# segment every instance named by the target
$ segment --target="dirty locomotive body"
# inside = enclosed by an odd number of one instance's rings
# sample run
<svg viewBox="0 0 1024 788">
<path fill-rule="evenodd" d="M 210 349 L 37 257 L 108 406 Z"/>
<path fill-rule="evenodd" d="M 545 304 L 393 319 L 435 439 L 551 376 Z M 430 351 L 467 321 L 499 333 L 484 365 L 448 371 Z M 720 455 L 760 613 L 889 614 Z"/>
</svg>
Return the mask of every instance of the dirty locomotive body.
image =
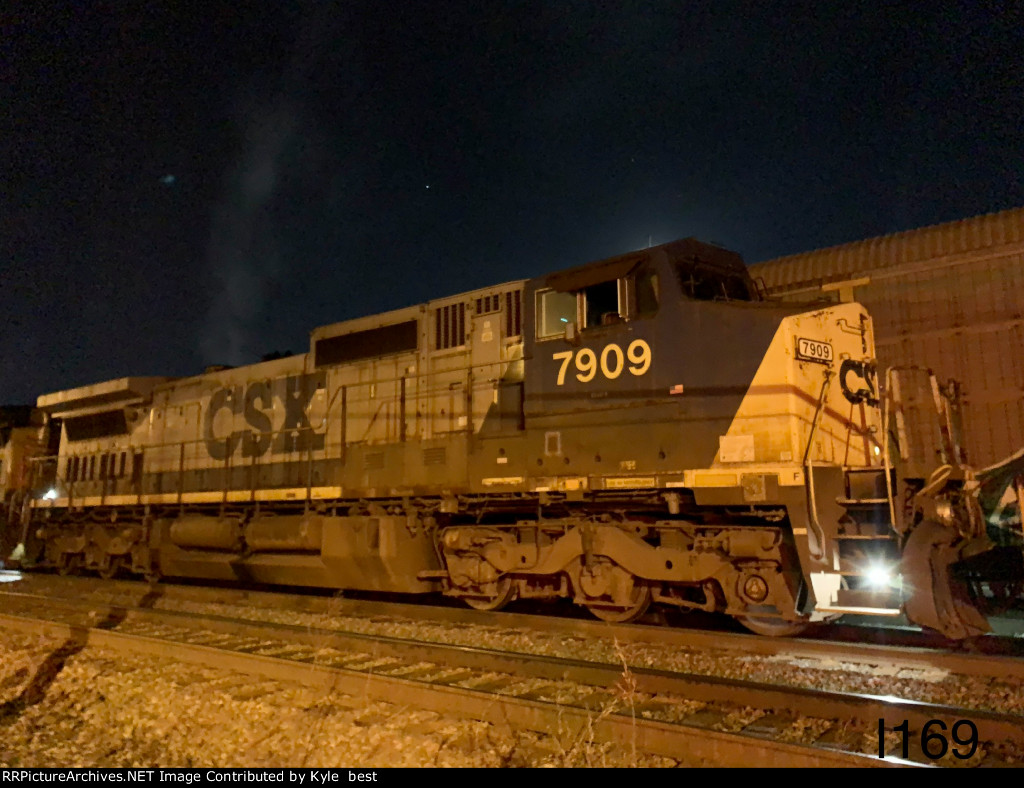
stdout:
<svg viewBox="0 0 1024 788">
<path fill-rule="evenodd" d="M 899 614 L 914 607 L 896 575 L 877 583 L 880 572 L 896 570 L 926 507 L 897 504 L 878 400 L 871 319 L 858 303 L 805 306 L 763 302 L 738 255 L 689 238 L 540 278 L 497 286 L 313 330 L 309 352 L 185 379 L 125 378 L 39 397 L 58 455 L 35 460 L 34 495 L 17 514 L 26 563 L 67 572 L 130 573 L 388 592 L 448 594 L 478 609 L 497 609 L 514 599 L 568 598 L 608 621 L 628 621 L 655 603 L 732 615 L 756 632 L 784 635 L 846 613 Z M 916 590 L 920 622 L 959 637 L 985 628 L 944 583 L 948 573 L 925 555 Z M 954 524 L 939 541 L 950 562 L 962 558 L 966 529 Z"/>
</svg>

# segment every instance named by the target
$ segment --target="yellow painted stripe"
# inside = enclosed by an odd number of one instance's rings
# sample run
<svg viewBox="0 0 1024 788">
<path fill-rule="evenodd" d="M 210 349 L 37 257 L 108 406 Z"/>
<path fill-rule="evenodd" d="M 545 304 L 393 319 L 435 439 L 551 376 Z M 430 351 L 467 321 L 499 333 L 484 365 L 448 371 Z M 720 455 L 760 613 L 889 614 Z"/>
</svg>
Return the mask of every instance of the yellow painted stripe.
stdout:
<svg viewBox="0 0 1024 788">
<path fill-rule="evenodd" d="M 138 499 L 137 495 L 111 495 L 105 497 L 103 500 L 106 505 L 114 505 L 114 506 L 135 504 Z"/>
<path fill-rule="evenodd" d="M 736 473 L 727 473 L 705 472 L 698 471 L 694 473 L 694 487 L 729 487 L 739 485 Z"/>
<path fill-rule="evenodd" d="M 307 488 L 303 487 L 294 488 L 262 489 L 254 491 L 240 490 L 228 491 L 226 497 L 224 491 L 201 491 L 185 492 L 180 497 L 176 492 L 141 495 L 117 495 L 48 499 L 37 499 L 32 501 L 32 506 L 39 509 L 77 507 L 88 508 L 102 506 L 121 506 L 155 504 L 196 503 L 218 503 L 226 500 L 230 502 L 304 500 L 307 494 Z M 311 499 L 324 499 L 341 498 L 342 488 L 338 486 L 311 487 L 309 494 Z"/>
</svg>

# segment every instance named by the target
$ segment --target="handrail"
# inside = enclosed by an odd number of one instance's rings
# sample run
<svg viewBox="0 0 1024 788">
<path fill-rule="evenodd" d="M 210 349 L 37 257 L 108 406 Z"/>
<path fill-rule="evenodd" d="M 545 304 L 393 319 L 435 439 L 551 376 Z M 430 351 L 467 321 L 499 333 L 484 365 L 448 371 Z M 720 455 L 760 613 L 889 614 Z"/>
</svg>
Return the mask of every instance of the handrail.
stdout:
<svg viewBox="0 0 1024 788">
<path fill-rule="evenodd" d="M 894 491 L 892 484 L 892 465 L 889 450 L 889 414 L 890 404 L 893 399 L 893 392 L 898 390 L 898 386 L 894 386 L 894 367 L 890 366 L 886 369 L 885 378 L 885 397 L 883 401 L 882 418 L 882 451 L 887 500 L 890 516 L 891 527 L 896 530 Z"/>
<path fill-rule="evenodd" d="M 479 363 L 459 364 L 443 370 L 423 370 L 411 375 L 407 371 L 392 377 L 376 377 L 371 381 L 358 381 L 339 383 L 324 411 L 323 418 L 318 425 L 300 430 L 325 436 L 324 459 L 334 459 L 329 453 L 331 429 L 334 417 L 332 412 L 340 397 L 340 441 L 336 444 L 339 450 L 337 457 L 344 462 L 349 442 L 347 432 L 352 402 L 358 402 L 350 390 L 364 386 L 397 383 L 402 390 L 395 390 L 395 402 L 405 401 L 405 414 L 409 413 L 409 405 L 428 400 L 449 390 L 450 380 L 436 386 L 427 386 L 422 383 L 434 379 L 439 375 L 465 374 L 467 383 L 474 380 L 473 370 L 495 370 L 496 376 L 487 382 L 499 383 L 503 379 L 499 372 L 524 359 L 520 356 Z M 185 460 L 182 454 L 187 446 L 205 443 L 203 438 L 148 444 L 142 446 L 126 445 L 80 454 L 66 453 L 28 458 L 37 465 L 45 461 L 59 462 L 61 458 L 72 456 L 87 456 L 108 451 L 125 451 L 129 453 L 143 449 L 149 461 L 152 451 L 180 446 L 178 462 L 179 486 L 179 503 L 181 499 Z M 80 485 L 87 480 L 78 479 L 69 482 L 66 475 L 59 475 L 55 469 L 51 479 L 54 484 L 58 484 L 68 492 L 68 497 L 73 500 L 76 485 Z M 385 401 L 379 405 L 361 439 L 353 443 L 363 443 L 374 426 Z M 106 482 L 117 479 L 109 472 L 100 479 L 103 497 L 110 493 Z M 471 424 L 471 409 L 472 385 L 466 385 L 467 415 Z M 433 358 L 433 354 L 419 355 L 423 366 L 429 366 Z M 414 384 L 416 393 L 409 397 L 409 382 Z M 313 450 L 308 448 L 307 465 L 311 463 Z M 399 435 L 406 431 L 404 420 L 399 426 Z M 286 431 L 265 433 L 272 438 Z M 454 431 L 445 429 L 440 432 L 449 437 Z M 181 407 L 191 407 L 199 403 L 184 403 Z M 307 476 L 307 488 L 311 486 L 311 476 Z M 457 356 L 457 353 L 443 353 L 442 356 Z M 369 402 L 376 398 L 367 397 L 365 401 Z M 290 428 L 289 433 L 297 432 Z M 30 490 L 38 485 L 32 484 Z M 135 494 L 141 496 L 141 490 Z M 507 345 L 513 347 L 515 342 Z"/>
<path fill-rule="evenodd" d="M 178 441 L 166 441 L 138 446 L 130 444 L 79 454 L 70 453 L 40 456 L 29 458 L 37 470 L 49 461 L 55 468 L 47 480 L 66 491 L 71 506 L 76 486 L 99 481 L 101 488 L 101 500 L 116 492 L 108 486 L 112 480 L 115 485 L 119 478 L 135 478 L 137 472 L 140 479 L 146 472 L 177 473 L 177 504 L 183 505 L 186 456 L 190 454 L 189 447 L 207 444 L 205 437 Z M 369 421 L 360 440 L 350 442 L 348 434 L 352 401 L 372 403 L 376 397 L 352 398 L 350 388 L 380 384 L 376 381 L 339 385 L 324 411 L 323 417 L 316 426 L 282 429 L 261 434 L 261 438 L 271 444 L 280 435 L 324 435 L 323 459 L 340 459 L 344 462 L 349 445 L 364 443 L 378 422 L 382 410 L 392 402 L 392 398 L 387 398 L 377 404 L 374 410 L 365 414 Z M 142 451 L 144 466 L 140 471 L 133 467 L 131 477 L 115 476 L 108 467 L 106 474 L 97 478 L 68 480 L 67 475 L 58 472 L 59 461 L 68 457 L 123 452 L 133 454 Z M 435 390 L 425 391 L 421 389 L 410 397 L 407 386 L 401 386 L 405 391 L 396 391 L 394 401 L 400 403 L 404 393 L 407 415 L 410 403 L 427 401 L 443 392 L 451 391 L 449 386 Z M 312 483 L 312 466 L 316 451 L 308 440 L 304 449 L 307 470 L 305 481 L 307 501 L 311 499 Z M 167 456 L 161 458 L 166 467 L 155 469 L 151 467 L 154 453 L 177 448 L 177 462 L 170 466 Z M 261 463 L 259 456 L 252 456 L 250 489 L 256 489 L 256 474 Z M 231 474 L 233 453 L 224 457 L 222 468 L 225 474 Z M 341 426 L 338 443 L 331 440 L 335 419 Z M 222 504 L 227 502 L 230 476 L 226 476 Z M 134 491 L 137 503 L 141 503 L 143 492 L 140 488 Z M 454 431 L 445 429 L 442 434 L 446 437 L 452 435 Z M 467 399 L 470 395 L 471 386 L 467 386 Z M 395 381 L 405 381 L 409 378 L 395 378 Z M 399 424 L 399 436 L 405 431 Z M 43 480 L 37 472 L 37 483 Z M 340 412 L 334 413 L 336 403 Z"/>
<path fill-rule="evenodd" d="M 885 384 L 886 390 L 883 413 L 883 450 L 886 474 L 886 489 L 890 512 L 890 522 L 896 527 L 895 502 L 895 492 L 892 486 L 892 464 L 889 429 L 889 419 L 894 421 L 900 458 L 905 461 L 915 461 L 910 452 L 910 437 L 907 430 L 899 372 L 917 372 L 927 377 L 935 417 L 933 438 L 937 436 L 937 447 L 940 454 L 940 467 L 962 465 L 959 437 L 953 428 L 949 400 L 940 387 L 935 373 L 931 368 L 918 365 L 893 365 L 886 369 Z"/>
<path fill-rule="evenodd" d="M 107 496 L 113 494 L 108 485 L 123 478 L 135 483 L 136 479 L 134 466 L 130 477 L 111 475 L 109 471 L 105 476 L 93 479 L 77 479 L 69 481 L 66 475 L 58 472 L 57 467 L 60 460 L 71 455 L 57 454 L 27 458 L 34 470 L 33 477 L 43 476 L 39 469 L 44 465 L 51 464 L 55 467 L 52 476 L 44 479 L 34 478 L 29 489 L 38 489 L 40 482 L 47 481 L 49 486 L 63 487 L 68 493 L 69 505 L 73 505 L 75 487 L 90 482 L 99 482 L 101 502 Z M 177 478 L 177 503 L 182 504 L 184 490 L 185 462 L 188 447 L 207 443 L 205 439 L 192 439 L 183 441 L 171 441 L 141 446 L 131 446 L 117 447 L 116 451 L 124 451 L 131 455 L 136 450 L 143 450 L 144 455 L 151 459 L 154 450 L 178 448 L 176 467 L 171 465 L 151 472 L 176 474 Z M 284 435 L 307 434 L 311 435 L 328 434 L 328 430 L 319 431 L 312 427 L 297 429 L 283 429 L 262 434 L 270 444 L 276 436 Z M 255 489 L 255 474 L 260 462 L 260 457 L 254 453 L 251 457 L 250 471 L 252 475 L 250 486 Z M 229 475 L 233 466 L 231 461 L 234 452 L 224 457 L 222 468 Z M 311 441 L 307 441 L 307 462 L 311 462 L 313 452 Z M 140 487 L 134 494 L 140 504 L 143 492 Z M 223 489 L 225 503 L 229 488 L 226 483 Z M 311 476 L 307 473 L 307 488 L 311 486 Z M 216 466 L 204 465 L 202 470 Z M 324 451 L 326 455 L 328 445 L 326 441 Z M 145 475 L 145 467 L 138 477 Z"/>
<path fill-rule="evenodd" d="M 831 381 L 834 373 L 830 369 L 826 369 L 823 374 L 824 378 L 820 392 L 816 409 L 812 422 L 803 458 L 803 465 L 805 469 L 805 491 L 808 509 L 808 522 L 815 537 L 815 544 L 808 545 L 812 557 L 816 560 L 822 560 L 825 556 L 825 535 L 823 529 L 818 521 L 813 479 L 813 462 L 810 457 L 814 438 L 820 422 Z"/>
</svg>

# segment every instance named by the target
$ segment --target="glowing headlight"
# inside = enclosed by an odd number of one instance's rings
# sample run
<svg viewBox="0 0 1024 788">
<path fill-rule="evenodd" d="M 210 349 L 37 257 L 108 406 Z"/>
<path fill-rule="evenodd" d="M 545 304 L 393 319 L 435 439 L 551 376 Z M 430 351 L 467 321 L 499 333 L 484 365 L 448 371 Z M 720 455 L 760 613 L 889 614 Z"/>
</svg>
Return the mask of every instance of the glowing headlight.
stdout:
<svg viewBox="0 0 1024 788">
<path fill-rule="evenodd" d="M 54 488 L 52 488 L 47 491 L 43 497 L 46 500 L 55 500 L 58 496 L 58 491 Z"/>
<path fill-rule="evenodd" d="M 874 588 L 888 588 L 892 581 L 892 574 L 888 568 L 876 565 L 869 568 L 866 573 L 866 579 L 868 584 Z"/>
<path fill-rule="evenodd" d="M 947 500 L 936 500 L 934 509 L 936 518 L 942 523 L 951 525 L 954 521 L 954 513 L 952 503 Z"/>
</svg>

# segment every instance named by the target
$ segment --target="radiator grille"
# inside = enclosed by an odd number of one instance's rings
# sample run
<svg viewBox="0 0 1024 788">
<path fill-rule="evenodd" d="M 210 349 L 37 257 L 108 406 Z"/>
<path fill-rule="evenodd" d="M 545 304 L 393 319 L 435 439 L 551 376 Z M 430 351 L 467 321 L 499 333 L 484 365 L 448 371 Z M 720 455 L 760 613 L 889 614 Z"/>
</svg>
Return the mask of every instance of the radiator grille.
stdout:
<svg viewBox="0 0 1024 788">
<path fill-rule="evenodd" d="M 496 312 L 500 310 L 500 294 L 493 294 L 476 299 L 476 310 L 477 314 L 484 314 Z"/>
<path fill-rule="evenodd" d="M 465 344 L 465 303 L 447 305 L 435 309 L 435 316 L 434 349 L 440 350 L 458 347 Z"/>
<path fill-rule="evenodd" d="M 522 295 L 522 291 L 519 290 L 506 293 L 506 337 L 510 337 L 519 336 L 522 332 L 521 307 Z"/>
</svg>

